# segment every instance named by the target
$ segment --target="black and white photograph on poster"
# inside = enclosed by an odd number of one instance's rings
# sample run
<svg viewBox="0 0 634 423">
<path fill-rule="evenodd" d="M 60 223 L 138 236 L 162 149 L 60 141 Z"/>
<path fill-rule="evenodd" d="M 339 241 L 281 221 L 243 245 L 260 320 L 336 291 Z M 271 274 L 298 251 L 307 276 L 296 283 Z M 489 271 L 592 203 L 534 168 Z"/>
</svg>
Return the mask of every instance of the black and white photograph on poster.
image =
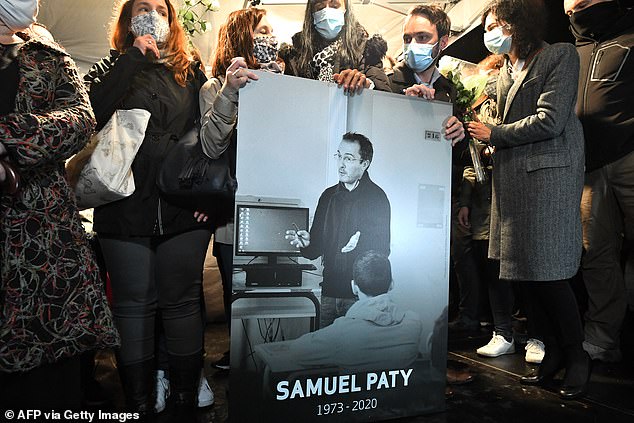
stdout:
<svg viewBox="0 0 634 423">
<path fill-rule="evenodd" d="M 235 421 L 368 421 L 376 421 L 444 410 L 448 284 L 451 144 L 443 141 L 441 128 L 452 112 L 450 104 L 366 90 L 361 95 L 347 96 L 334 84 L 285 76 L 258 73 L 260 79 L 240 92 L 236 174 L 239 186 L 236 196 L 231 339 L 231 391 L 241 394 L 230 398 L 230 418 Z"/>
</svg>

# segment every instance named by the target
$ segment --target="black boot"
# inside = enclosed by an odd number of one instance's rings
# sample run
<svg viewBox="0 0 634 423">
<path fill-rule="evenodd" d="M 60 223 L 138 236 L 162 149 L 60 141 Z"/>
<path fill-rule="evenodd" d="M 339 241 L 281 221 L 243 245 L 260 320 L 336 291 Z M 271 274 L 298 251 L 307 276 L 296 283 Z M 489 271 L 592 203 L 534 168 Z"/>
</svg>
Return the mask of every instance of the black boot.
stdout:
<svg viewBox="0 0 634 423">
<path fill-rule="evenodd" d="M 181 356 L 169 355 L 170 379 L 170 399 L 174 405 L 177 414 L 194 414 L 197 406 L 198 389 L 201 371 L 203 364 L 202 351 L 196 354 L 185 356 Z"/>
<path fill-rule="evenodd" d="M 525 385 L 537 385 L 542 386 L 550 383 L 556 374 L 563 368 L 564 368 L 565 362 L 564 352 L 563 352 L 554 338 L 546 338 L 544 341 L 545 355 L 537 371 L 534 371 L 521 377 L 520 382 Z"/>
<path fill-rule="evenodd" d="M 118 368 L 126 403 L 126 407 L 129 411 L 139 413 L 141 420 L 146 422 L 153 421 L 154 411 L 154 392 L 156 383 L 155 380 L 155 360 L 151 359 L 143 362 L 129 365 L 119 365 Z"/>
<path fill-rule="evenodd" d="M 591 360 L 580 344 L 573 347 L 567 347 L 565 351 L 566 359 L 566 371 L 563 383 L 559 393 L 561 398 L 569 400 L 576 399 L 582 397 L 586 394 L 591 371 Z"/>
</svg>

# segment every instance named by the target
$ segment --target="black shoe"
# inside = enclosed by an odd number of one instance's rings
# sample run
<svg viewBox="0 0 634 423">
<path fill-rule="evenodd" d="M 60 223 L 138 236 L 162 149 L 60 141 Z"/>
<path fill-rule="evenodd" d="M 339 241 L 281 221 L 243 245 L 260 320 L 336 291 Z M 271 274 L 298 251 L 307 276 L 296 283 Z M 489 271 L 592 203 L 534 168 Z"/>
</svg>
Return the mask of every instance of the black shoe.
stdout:
<svg viewBox="0 0 634 423">
<path fill-rule="evenodd" d="M 561 399 L 574 400 L 586 395 L 591 372 L 591 361 L 589 356 L 585 351 L 581 350 L 573 353 L 567 353 L 568 357 L 566 368 L 566 372 L 562 386 L 559 392 Z"/>
<path fill-rule="evenodd" d="M 552 380 L 552 376 L 550 379 L 543 376 L 539 374 L 539 371 L 534 371 L 520 377 L 520 383 L 524 385 L 535 386 L 541 386 Z"/>
<path fill-rule="evenodd" d="M 545 348 L 545 356 L 540 365 L 538 370 L 534 370 L 526 375 L 523 376 L 519 379 L 521 384 L 532 386 L 542 386 L 551 382 L 555 376 L 564 366 L 564 359 L 563 354 L 559 348 L 553 344 L 551 344 Z"/>
<path fill-rule="evenodd" d="M 559 392 L 560 397 L 565 400 L 574 400 L 583 397 L 587 394 L 587 383 L 580 386 L 562 386 Z"/>
<path fill-rule="evenodd" d="M 222 370 L 229 370 L 230 368 L 230 353 L 231 352 L 227 351 L 223 354 L 222 358 L 212 364 L 213 367 Z"/>
</svg>

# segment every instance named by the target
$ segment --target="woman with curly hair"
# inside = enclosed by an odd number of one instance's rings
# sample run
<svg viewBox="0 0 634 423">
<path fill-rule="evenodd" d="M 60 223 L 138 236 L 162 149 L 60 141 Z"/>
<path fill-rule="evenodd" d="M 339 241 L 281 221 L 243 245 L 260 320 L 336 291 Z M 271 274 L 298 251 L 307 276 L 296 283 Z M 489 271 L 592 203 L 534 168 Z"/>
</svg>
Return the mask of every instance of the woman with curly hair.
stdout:
<svg viewBox="0 0 634 423">
<path fill-rule="evenodd" d="M 528 309 L 528 319 L 533 321 L 536 332 L 544 341 L 546 351 L 538 372 L 521 378 L 524 384 L 543 384 L 548 382 L 564 367 L 565 375 L 560 392 L 562 399 L 573 399 L 585 394 L 590 368 L 589 358 L 582 348 L 583 334 L 577 303 L 569 282 L 578 270 L 582 251 L 580 205 L 584 176 L 584 143 L 582 127 L 575 113 L 579 60 L 575 47 L 564 43 L 550 45 L 543 42 L 544 6 L 542 0 L 496 0 L 483 16 L 485 45 L 493 53 L 506 55 L 506 59 L 497 81 L 498 114 L 502 123 L 494 126 L 477 122 L 467 124 L 471 136 L 495 147 L 489 257 L 500 260 L 500 280 L 519 281 Z M 510 341 L 494 333 L 491 343 L 502 346 Z"/>
<path fill-rule="evenodd" d="M 280 55 L 287 65 L 285 74 L 330 82 L 335 82 L 351 93 L 360 92 L 365 88 L 374 88 L 378 90 L 390 92 L 390 85 L 383 69 L 382 60 L 387 50 L 387 43 L 378 34 L 368 39 L 368 33 L 355 18 L 350 0 L 308 0 L 306 8 L 302 31 L 295 34 L 292 39 L 293 45 L 283 49 Z"/>
<path fill-rule="evenodd" d="M 128 408 L 145 415 L 151 414 L 154 406 L 155 372 L 155 317 L 160 316 L 165 335 L 169 364 L 171 398 L 178 411 L 191 412 L 196 404 L 202 362 L 202 336 L 203 328 L 200 305 L 203 264 L 211 234 L 211 227 L 199 213 L 171 201 L 160 193 L 156 183 L 156 177 L 162 163 L 174 143 L 193 127 L 199 115 L 198 98 L 200 89 L 206 80 L 195 51 L 191 51 L 171 0 L 124 0 L 119 3 L 118 12 L 113 22 L 111 41 L 113 49 L 109 57 L 96 64 L 85 78 L 99 128 L 104 126 L 116 109 L 141 108 L 149 111 L 151 115 L 144 139 L 132 165 L 136 189 L 130 197 L 95 208 L 94 229 L 98 234 L 112 285 L 114 318 L 122 337 L 122 345 L 116 357 Z"/>
</svg>

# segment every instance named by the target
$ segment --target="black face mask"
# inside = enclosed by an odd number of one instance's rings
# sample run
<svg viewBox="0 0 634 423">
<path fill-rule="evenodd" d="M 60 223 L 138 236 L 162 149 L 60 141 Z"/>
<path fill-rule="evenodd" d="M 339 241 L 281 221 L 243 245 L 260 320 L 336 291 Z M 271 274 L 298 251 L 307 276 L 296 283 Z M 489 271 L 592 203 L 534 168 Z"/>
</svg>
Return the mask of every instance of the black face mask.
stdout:
<svg viewBox="0 0 634 423">
<path fill-rule="evenodd" d="M 593 5 L 580 11 L 574 13 L 569 17 L 571 25 L 577 38 L 588 38 L 597 39 L 608 32 L 618 18 L 622 17 L 622 13 L 616 0 Z"/>
</svg>

